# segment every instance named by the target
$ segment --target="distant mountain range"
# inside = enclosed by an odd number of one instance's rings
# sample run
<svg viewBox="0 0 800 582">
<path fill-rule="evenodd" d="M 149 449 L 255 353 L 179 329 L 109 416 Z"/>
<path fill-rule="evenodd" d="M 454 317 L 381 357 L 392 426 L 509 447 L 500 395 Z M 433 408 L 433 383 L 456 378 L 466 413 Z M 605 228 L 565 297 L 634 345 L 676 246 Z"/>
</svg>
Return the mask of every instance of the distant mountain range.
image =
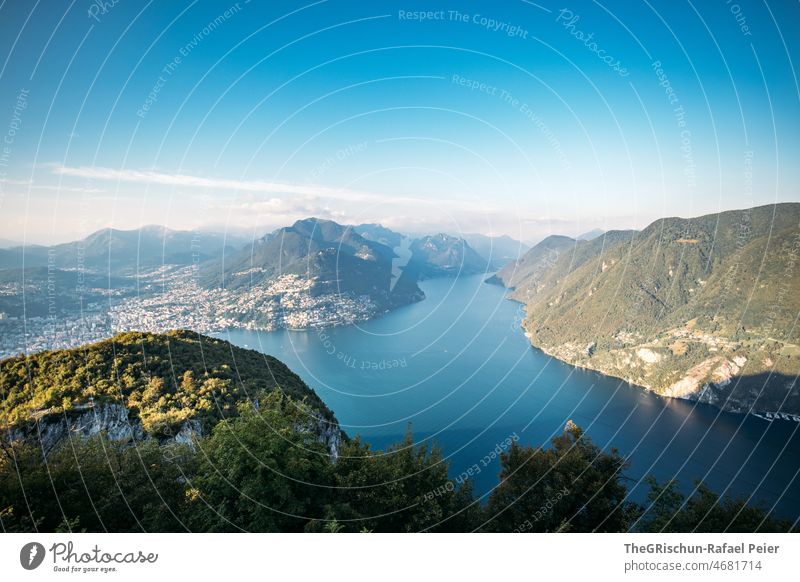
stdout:
<svg viewBox="0 0 800 582">
<path fill-rule="evenodd" d="M 328 220 L 308 218 L 256 238 L 244 232 L 177 231 L 156 225 L 133 230 L 102 229 L 79 241 L 49 246 L 32 245 L 0 249 L 0 325 L 5 330 L 0 341 L 0 353 L 68 347 L 106 337 L 109 329 L 160 332 L 179 326 L 207 333 L 234 327 L 269 330 L 285 328 L 300 329 L 353 324 L 425 298 L 418 284 L 421 279 L 484 273 L 493 266 L 462 238 L 443 234 L 415 239 L 377 224 L 344 225 Z M 511 247 L 521 248 L 508 238 L 480 239 L 494 254 L 494 246 L 509 254 Z"/>
<path fill-rule="evenodd" d="M 20 246 L 20 243 L 18 241 L 2 238 L 0 238 L 0 249 L 4 249 L 13 247 Z"/>
<path fill-rule="evenodd" d="M 400 245 L 404 237 L 404 235 L 391 230 L 379 224 L 370 223 L 358 225 L 354 227 L 355 231 L 366 239 L 383 244 L 391 248 L 394 248 Z"/>
<path fill-rule="evenodd" d="M 354 323 L 425 297 L 417 283 L 426 278 L 488 273 L 506 258 L 512 260 L 486 281 L 510 288 L 510 298 L 526 304 L 525 329 L 533 345 L 562 360 L 609 374 L 665 395 L 707 402 L 732 411 L 800 415 L 800 341 L 795 323 L 800 311 L 800 204 L 789 203 L 691 218 L 664 218 L 643 229 L 585 233 L 579 238 L 551 235 L 518 256 L 524 245 L 507 237 L 437 234 L 413 239 L 377 224 L 346 225 L 315 218 L 304 219 L 254 240 L 241 236 L 146 227 L 132 231 L 103 229 L 80 241 L 47 247 L 34 246 L 0 249 L 0 316 L 4 325 L 19 326 L 24 317 L 68 316 L 86 309 L 99 313 L 113 303 L 117 320 L 127 329 L 174 324 L 176 313 L 185 327 L 213 329 L 230 325 L 297 328 Z M 13 352 L 19 347 L 9 339 L 2 349 Z M 34 337 L 42 323 L 26 332 Z"/>
<path fill-rule="evenodd" d="M 78 241 L 49 246 L 31 245 L 0 249 L 0 269 L 16 269 L 26 267 L 48 267 L 62 269 L 83 269 L 116 273 L 123 271 L 134 272 L 166 264 L 185 265 L 201 262 L 217 257 L 224 251 L 231 251 L 246 243 L 247 239 L 240 235 L 228 235 L 224 233 L 196 231 L 176 231 L 160 226 L 146 226 L 135 230 L 102 229 Z"/>
<path fill-rule="evenodd" d="M 344 225 L 328 220 L 309 218 L 273 232 L 222 259 L 205 263 L 201 270 L 201 284 L 207 287 L 222 287 L 233 290 L 251 288 L 285 275 L 295 275 L 311 282 L 310 289 L 311 294 L 344 293 L 367 295 L 379 305 L 388 309 L 421 299 L 424 295 L 417 284 L 420 279 L 485 273 L 490 266 L 486 258 L 474 250 L 465 239 L 441 233 L 414 239 L 378 224 Z M 468 235 L 486 249 L 496 262 L 507 262 L 510 256 L 518 256 L 522 244 L 508 237 L 486 237 L 482 235 Z M 499 257 L 500 252 L 506 257 L 504 261 Z"/>
<path fill-rule="evenodd" d="M 248 262 L 247 256 L 252 254 L 252 262 L 269 272 L 272 264 L 287 266 L 287 260 L 306 254 L 302 248 L 291 249 L 296 237 L 309 239 L 315 223 L 319 225 L 313 235 L 314 243 L 343 241 L 343 253 L 369 243 L 378 243 L 391 250 L 400 246 L 404 238 L 414 241 L 430 241 L 433 237 L 412 238 L 377 224 L 347 226 L 310 217 L 256 239 L 240 232 L 182 231 L 154 225 L 131 230 L 102 229 L 80 240 L 50 246 L 40 245 L 21 245 L 9 240 L 0 240 L 0 270 L 46 267 L 53 269 L 83 270 L 116 275 L 133 273 L 165 265 L 178 266 L 195 265 L 217 261 L 226 255 L 226 263 L 234 267 Z M 529 247 L 507 236 L 491 237 L 478 234 L 467 234 L 460 237 L 448 235 L 436 252 L 431 254 L 421 248 L 415 260 L 425 262 L 425 254 L 430 254 L 431 267 L 439 267 L 443 275 L 449 274 L 445 264 L 451 259 L 459 259 L 461 251 L 455 248 L 459 240 L 465 243 L 463 251 L 467 272 L 476 272 L 481 261 L 495 269 L 517 258 Z M 283 238 L 283 244 L 268 246 L 269 242 L 279 236 Z M 278 246 L 285 255 L 282 260 L 273 252 Z M 385 255 L 389 252 L 373 245 L 372 249 Z"/>
<path fill-rule="evenodd" d="M 487 260 L 470 247 L 464 239 L 441 233 L 436 235 L 427 236 L 414 240 L 411 244 L 411 257 L 409 269 L 422 278 L 465 275 L 485 273 L 488 267 Z"/>
<path fill-rule="evenodd" d="M 475 233 L 461 235 L 468 245 L 478 253 L 481 257 L 487 261 L 490 270 L 496 270 L 520 258 L 530 247 L 524 243 L 516 240 L 506 235 L 498 236 L 489 236 Z"/>
<path fill-rule="evenodd" d="M 526 304 L 527 313 L 524 326 L 533 344 L 564 361 L 622 378 L 665 395 L 707 402 L 732 411 L 800 414 L 800 345 L 796 323 L 800 307 L 800 263 L 800 204 L 788 203 L 720 213 L 690 219 L 667 218 L 656 221 L 641 231 L 611 231 L 586 242 L 563 237 L 548 237 L 490 280 L 513 289 L 511 297 Z"/>
<path fill-rule="evenodd" d="M 516 290 L 515 298 L 537 293 L 550 286 L 557 285 L 563 277 L 581 266 L 587 261 L 603 253 L 603 251 L 622 242 L 630 241 L 637 232 L 632 230 L 610 231 L 601 236 L 590 240 L 577 240 L 566 236 L 556 235 L 548 236 L 522 256 L 518 261 L 509 264 L 498 272 L 489 282 L 498 283 Z"/>
<path fill-rule="evenodd" d="M 254 288 L 289 274 L 309 281 L 309 292 L 313 295 L 349 293 L 368 296 L 382 308 L 389 309 L 421 299 L 424 295 L 417 284 L 420 279 L 486 273 L 489 261 L 474 250 L 465 239 L 445 234 L 432 235 L 414 239 L 377 224 L 344 225 L 328 220 L 309 218 L 278 230 L 220 259 L 206 262 L 201 269 L 200 283 L 206 287 L 220 287 L 230 290 Z M 506 250 L 516 242 L 507 238 L 502 240 Z M 485 237 L 483 242 L 491 246 L 493 238 Z"/>
<path fill-rule="evenodd" d="M 576 237 L 576 240 L 583 241 L 583 240 L 588 241 L 596 238 L 602 235 L 605 231 L 599 228 L 595 228 L 580 235 Z"/>
<path fill-rule="evenodd" d="M 357 229 L 327 220 L 311 218 L 297 221 L 290 227 L 282 228 L 227 256 L 205 263 L 201 271 L 201 284 L 208 287 L 222 287 L 232 290 L 252 288 L 286 275 L 293 275 L 309 281 L 309 293 L 313 295 L 352 293 L 358 295 L 368 295 L 380 305 L 388 309 L 424 298 L 414 279 L 400 275 L 399 281 L 392 283 L 392 261 L 396 256 L 391 247 L 359 235 Z"/>
</svg>

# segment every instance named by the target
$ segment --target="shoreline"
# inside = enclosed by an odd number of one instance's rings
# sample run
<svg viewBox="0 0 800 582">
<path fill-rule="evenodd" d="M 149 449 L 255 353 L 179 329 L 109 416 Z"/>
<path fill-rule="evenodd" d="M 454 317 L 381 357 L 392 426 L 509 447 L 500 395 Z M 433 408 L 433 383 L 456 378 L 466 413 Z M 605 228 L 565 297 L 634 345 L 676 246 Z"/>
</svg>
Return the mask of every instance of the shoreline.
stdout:
<svg viewBox="0 0 800 582">
<path fill-rule="evenodd" d="M 620 380 L 637 389 L 645 391 L 663 399 L 676 400 L 710 406 L 722 412 L 747 416 L 753 416 L 766 421 L 771 422 L 778 420 L 782 421 L 800 423 L 800 415 L 782 412 L 759 410 L 750 410 L 746 411 L 726 409 L 711 403 L 694 398 L 687 398 L 665 395 L 660 393 L 654 388 L 633 381 L 617 374 L 608 372 L 597 367 L 572 363 L 557 356 L 545 347 L 534 344 L 531 340 L 531 334 L 521 326 L 532 348 L 537 350 L 559 362 L 577 369 L 588 370 L 609 378 Z"/>
<path fill-rule="evenodd" d="M 535 344 L 532 340 L 532 334 L 526 328 L 523 320 L 520 327 L 532 348 L 537 350 L 559 362 L 577 369 L 588 370 L 609 378 L 620 380 L 637 389 L 646 391 L 660 398 L 707 405 L 723 412 L 740 415 L 751 416 L 770 422 L 777 420 L 782 421 L 800 423 L 800 414 L 795 414 L 783 412 L 760 410 L 746 410 L 748 411 L 726 409 L 710 402 L 704 402 L 695 398 L 688 398 L 665 395 L 660 393 L 655 388 L 632 381 L 628 378 L 593 366 L 582 364 L 577 364 L 561 358 L 556 355 L 549 349 L 543 346 Z M 514 290 L 505 286 L 507 292 L 506 299 L 521 306 L 521 308 L 527 315 L 526 304 L 508 295 Z M 504 285 L 498 282 L 487 280 L 483 282 L 490 285 Z M 709 385 L 705 383 L 704 388 Z"/>
</svg>

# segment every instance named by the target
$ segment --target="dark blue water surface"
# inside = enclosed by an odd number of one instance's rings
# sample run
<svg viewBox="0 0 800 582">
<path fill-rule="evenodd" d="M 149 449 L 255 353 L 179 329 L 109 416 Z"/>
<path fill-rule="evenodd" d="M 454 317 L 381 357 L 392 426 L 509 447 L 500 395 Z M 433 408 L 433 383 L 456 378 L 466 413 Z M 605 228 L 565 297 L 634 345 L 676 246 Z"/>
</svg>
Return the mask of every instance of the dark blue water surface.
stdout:
<svg viewBox="0 0 800 582">
<path fill-rule="evenodd" d="M 602 448 L 614 447 L 631 460 L 632 499 L 642 501 L 646 488 L 640 479 L 650 473 L 663 480 L 677 475 L 686 491 L 696 479 L 703 479 L 714 491 L 744 495 L 785 517 L 796 518 L 800 513 L 800 424 L 726 413 L 710 406 L 662 398 L 618 380 L 564 364 L 531 347 L 520 327 L 520 305 L 507 300 L 503 288 L 483 283 L 484 275 L 454 279 L 435 279 L 421 283 L 427 299 L 361 325 L 316 331 L 261 332 L 233 330 L 218 335 L 233 343 L 276 356 L 296 372 L 312 387 L 336 414 L 344 430 L 379 447 L 400 439 L 411 421 L 416 441 L 434 440 L 448 457 L 454 477 L 471 466 L 476 493 L 485 494 L 497 483 L 498 460 L 484 465 L 497 447 L 513 437 L 530 446 L 547 444 L 571 418 Z"/>
</svg>

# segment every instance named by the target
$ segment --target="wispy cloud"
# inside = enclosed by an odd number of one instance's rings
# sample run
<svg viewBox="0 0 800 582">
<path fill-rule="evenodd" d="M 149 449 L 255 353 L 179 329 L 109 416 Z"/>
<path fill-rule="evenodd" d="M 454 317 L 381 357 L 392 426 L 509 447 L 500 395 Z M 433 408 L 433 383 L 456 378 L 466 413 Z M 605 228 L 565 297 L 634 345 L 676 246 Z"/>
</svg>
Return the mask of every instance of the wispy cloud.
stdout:
<svg viewBox="0 0 800 582">
<path fill-rule="evenodd" d="M 579 229 L 580 220 L 544 216 L 535 210 L 520 208 L 513 209 L 488 197 L 483 199 L 461 199 L 454 195 L 421 196 L 378 193 L 312 184 L 303 184 L 255 179 L 237 179 L 199 176 L 153 170 L 121 169 L 90 166 L 67 166 L 60 164 L 48 164 L 49 170 L 59 177 L 84 179 L 89 181 L 152 185 L 158 187 L 195 188 L 204 190 L 204 203 L 198 206 L 194 198 L 188 212 L 181 213 L 181 221 L 193 221 L 179 226 L 192 228 L 225 215 L 230 224 L 241 226 L 269 225 L 275 227 L 289 224 L 297 219 L 312 216 L 332 219 L 342 223 L 378 222 L 405 232 L 482 232 L 505 233 L 517 237 L 531 237 L 564 232 L 571 233 Z M 148 201 L 149 212 L 162 212 L 161 207 L 154 201 Z M 217 196 L 226 191 L 234 196 Z M 156 215 L 147 221 L 158 220 Z"/>
<path fill-rule="evenodd" d="M 30 180 L 2 179 L 0 183 L 15 186 L 22 186 L 22 187 L 34 190 L 42 190 L 63 192 L 86 193 L 92 194 L 103 193 L 105 190 L 93 187 L 79 187 L 55 185 L 45 185 L 37 184 Z"/>
<path fill-rule="evenodd" d="M 211 178 L 181 174 L 173 174 L 149 170 L 118 169 L 89 166 L 70 167 L 59 164 L 51 165 L 55 174 L 92 180 L 101 180 L 202 188 L 224 190 L 269 193 L 298 194 L 324 196 L 341 195 L 344 191 L 339 189 L 313 185 L 303 185 L 261 180 L 245 180 L 221 178 Z"/>
<path fill-rule="evenodd" d="M 383 203 L 423 205 L 437 207 L 447 207 L 452 211 L 485 212 L 491 207 L 484 202 L 473 202 L 443 197 L 429 198 L 414 196 L 398 196 L 311 184 L 299 184 L 273 181 L 202 177 L 185 174 L 173 174 L 150 170 L 119 169 L 89 166 L 70 167 L 59 164 L 51 164 L 50 168 L 58 175 L 93 180 L 201 188 L 223 191 L 272 195 L 270 200 L 248 198 L 247 202 L 271 205 L 276 205 L 281 201 L 273 195 L 287 195 L 306 196 L 307 200 L 324 199 L 355 203 Z"/>
</svg>

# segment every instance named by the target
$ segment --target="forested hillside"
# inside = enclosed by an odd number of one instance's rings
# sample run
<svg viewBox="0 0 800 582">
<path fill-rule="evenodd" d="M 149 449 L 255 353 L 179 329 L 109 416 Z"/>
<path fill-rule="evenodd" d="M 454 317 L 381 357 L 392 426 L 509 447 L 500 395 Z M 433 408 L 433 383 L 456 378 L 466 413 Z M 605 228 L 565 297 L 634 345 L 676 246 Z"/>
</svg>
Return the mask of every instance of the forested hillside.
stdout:
<svg viewBox="0 0 800 582">
<path fill-rule="evenodd" d="M 514 288 L 511 297 L 526 304 L 525 328 L 534 345 L 566 361 L 614 375 L 666 395 L 705 401 L 729 410 L 800 414 L 800 389 L 795 381 L 800 370 L 800 350 L 796 321 L 800 308 L 800 264 L 800 204 L 779 204 L 688 219 L 670 218 L 658 220 L 640 232 L 608 233 L 588 242 L 571 243 L 562 241 L 554 252 L 551 240 L 548 248 L 535 247 L 515 266 L 511 265 L 498 275 L 503 283 Z"/>
<path fill-rule="evenodd" d="M 218 421 L 237 415 L 241 403 L 257 402 L 266 394 L 276 391 L 299 402 L 305 402 L 322 421 L 338 429 L 334 416 L 311 389 L 295 374 L 275 358 L 189 331 L 175 331 L 164 334 L 125 333 L 108 340 L 76 349 L 45 352 L 3 360 L 0 364 L 0 422 L 5 427 L 31 435 L 42 434 L 43 428 L 62 427 L 66 422 L 84 424 L 89 419 L 98 432 L 114 427 L 125 433 L 124 426 L 129 425 L 129 436 L 171 436 L 184 431 L 206 434 Z M 45 431 L 54 442 L 63 431 L 59 430 Z M 48 449 L 57 443 L 46 442 Z"/>
</svg>

